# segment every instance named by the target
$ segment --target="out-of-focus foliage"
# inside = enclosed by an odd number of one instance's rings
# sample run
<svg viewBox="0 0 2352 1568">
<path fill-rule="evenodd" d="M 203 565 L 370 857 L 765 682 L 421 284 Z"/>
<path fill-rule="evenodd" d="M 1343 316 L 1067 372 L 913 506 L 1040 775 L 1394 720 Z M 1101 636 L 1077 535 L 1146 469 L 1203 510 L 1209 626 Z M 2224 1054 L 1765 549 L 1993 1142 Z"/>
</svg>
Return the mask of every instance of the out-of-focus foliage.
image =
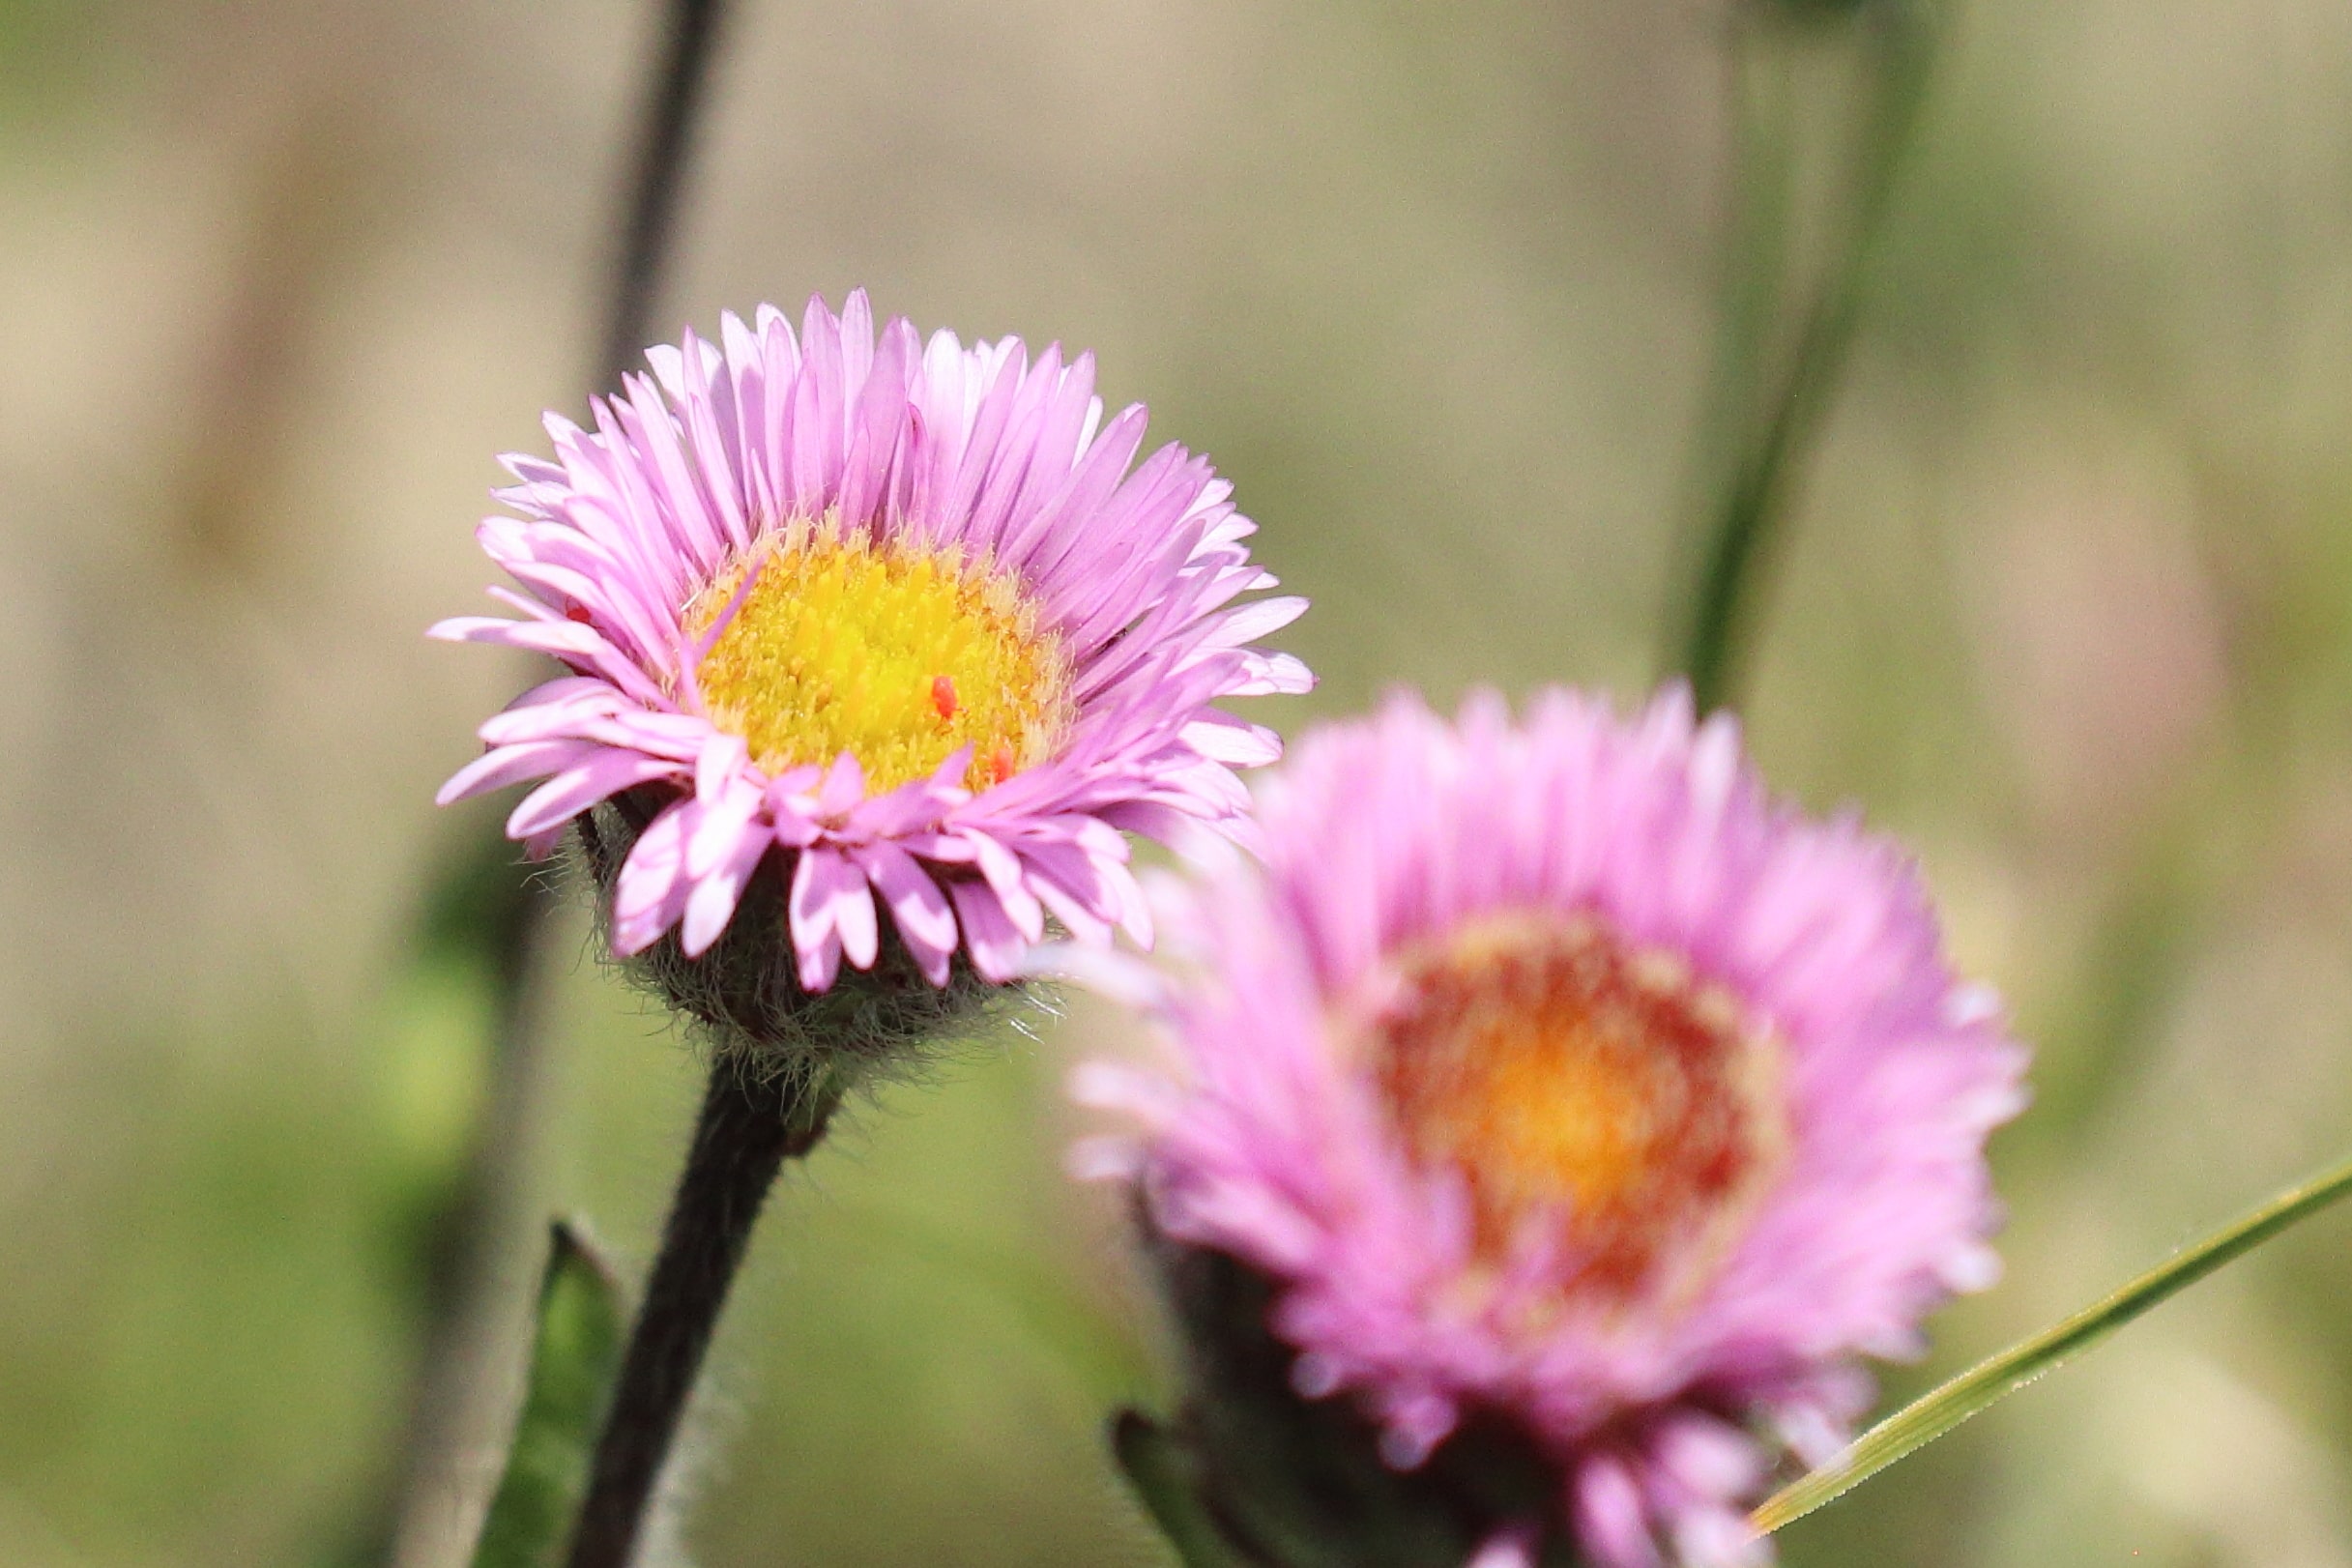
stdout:
<svg viewBox="0 0 2352 1568">
<path fill-rule="evenodd" d="M 443 835 L 428 796 L 526 671 L 423 643 L 424 624 L 476 605 L 484 568 L 469 536 L 501 449 L 537 449 L 539 408 L 577 406 L 651 15 L 635 0 L 17 3 L 0 25 L 0 1562 L 35 1568 L 323 1564 L 345 1551 L 398 1468 L 413 1353 L 416 1173 L 476 1109 L 465 994 L 436 1014 L 412 976 L 409 929 Z M 1968 966 L 2008 992 L 2041 1052 L 2039 1106 L 1999 1142 L 2011 1281 L 1939 1319 L 1933 1359 L 1889 1379 L 1894 1397 L 2052 1320 L 2340 1146 L 2352 1101 L 2352 12 L 2324 0 L 1973 0 L 1962 11 L 1765 624 L 1751 726 L 1767 770 L 1815 807 L 1851 800 L 1917 845 Z M 1286 641 L 1326 678 L 1283 722 L 1363 706 L 1389 683 L 1646 682 L 1685 506 L 1721 206 L 1722 16 L 1712 9 L 1573 0 L 1276 8 L 1232 0 L 846 7 L 743 0 L 665 321 L 861 284 L 921 323 L 1096 348 L 1112 399 L 1148 398 L 1158 433 L 1212 453 L 1263 529 L 1264 558 L 1319 605 Z M 698 1415 L 691 1546 L 704 1568 L 1163 1562 L 1102 1450 L 1103 1413 L 1152 1393 L 1148 1322 L 1118 1261 L 1121 1216 L 1061 1177 L 1060 1079 L 1077 1052 L 1119 1047 L 1125 1026 L 1090 1005 L 870 1105 L 775 1199 L 718 1345 L 716 1397 Z M 1787 1534 L 1794 1568 L 2129 1562 L 2135 1568 L 2352 1568 L 2352 1253 L 2323 1219 Z M 481 1399 L 431 1483 L 405 1562 L 461 1561 L 512 1424 L 543 1213 L 591 1213 L 626 1265 L 649 1254 L 697 1076 L 657 1018 L 585 960 L 556 964 L 544 1081 L 506 1225 L 497 1308 L 464 1336 Z"/>
</svg>

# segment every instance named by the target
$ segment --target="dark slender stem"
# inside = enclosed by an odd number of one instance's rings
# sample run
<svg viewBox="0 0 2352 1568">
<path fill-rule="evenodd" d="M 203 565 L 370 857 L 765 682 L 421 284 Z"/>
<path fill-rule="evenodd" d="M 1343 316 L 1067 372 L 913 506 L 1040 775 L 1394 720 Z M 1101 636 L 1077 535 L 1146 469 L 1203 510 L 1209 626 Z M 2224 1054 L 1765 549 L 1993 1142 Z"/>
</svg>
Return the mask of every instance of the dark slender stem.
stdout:
<svg viewBox="0 0 2352 1568">
<path fill-rule="evenodd" d="M 1692 590 L 1674 667 L 1688 677 L 1701 711 L 1735 700 L 1757 583 L 1776 537 L 1796 458 L 1811 445 L 1845 363 L 1867 276 L 1900 170 L 1911 145 L 1931 75 L 1936 22 L 1925 0 L 1892 0 L 1860 8 L 1858 25 L 1870 28 L 1874 93 L 1850 219 L 1818 291 L 1810 304 L 1785 371 L 1767 393 L 1761 418 L 1729 438 L 1734 454 L 1713 505 L 1713 520 Z M 1735 257 L 1728 286 L 1733 310 L 1747 308 L 1761 286 L 1777 287 L 1783 257 L 1776 233 L 1771 244 Z M 1743 94 L 1740 108 L 1741 178 L 1787 179 L 1784 150 L 1775 149 L 1770 169 L 1759 168 L 1759 148 L 1775 148 L 1749 121 L 1757 100 Z M 1757 362 L 1749 334 L 1741 332 L 1719 362 L 1718 380 L 1751 378 Z M 1751 27 L 1737 46 L 1749 46 L 1764 36 L 1767 27 Z M 1718 404 L 1739 398 L 1742 389 L 1718 387 Z M 1769 268 L 1769 280 L 1749 275 Z M 1733 244 L 1752 243 L 1743 232 Z"/>
<path fill-rule="evenodd" d="M 405 1516 L 429 1482 L 429 1454 L 444 1436 L 466 1371 L 456 1353 L 461 1327 L 485 1285 L 484 1242 L 495 1218 L 523 1123 L 537 1050 L 525 1001 L 543 950 L 555 900 L 516 868 L 516 848 L 490 825 L 435 891 L 427 939 L 457 942 L 488 967 L 494 993 L 486 1024 L 491 1086 L 484 1114 L 431 1231 L 432 1242 L 421 1267 L 421 1368 L 398 1513 Z M 724 0 L 665 0 L 660 44 L 621 218 L 611 297 L 595 372 L 597 390 L 612 390 L 646 341 L 646 325 L 663 279 L 699 115 L 719 36 Z M 390 1519 L 368 1525 L 366 1556 L 379 1556 L 394 1526 Z M 439 911 L 459 899 L 462 929 L 444 932 Z"/>
<path fill-rule="evenodd" d="M 648 325 L 671 246 L 697 123 L 724 16 L 725 0 L 676 0 L 667 8 L 662 57 L 646 108 L 635 177 L 621 246 L 599 367 L 599 387 L 613 389 L 646 345 Z"/>
<path fill-rule="evenodd" d="M 626 1568 L 640 1536 L 646 1515 L 703 1359 L 767 1193 L 786 1159 L 801 1157 L 820 1141 L 837 1097 L 828 1087 L 810 1089 L 781 1076 L 762 1079 L 723 1060 L 713 1067 L 657 1258 L 614 1391 L 568 1556 L 569 1568 Z"/>
</svg>

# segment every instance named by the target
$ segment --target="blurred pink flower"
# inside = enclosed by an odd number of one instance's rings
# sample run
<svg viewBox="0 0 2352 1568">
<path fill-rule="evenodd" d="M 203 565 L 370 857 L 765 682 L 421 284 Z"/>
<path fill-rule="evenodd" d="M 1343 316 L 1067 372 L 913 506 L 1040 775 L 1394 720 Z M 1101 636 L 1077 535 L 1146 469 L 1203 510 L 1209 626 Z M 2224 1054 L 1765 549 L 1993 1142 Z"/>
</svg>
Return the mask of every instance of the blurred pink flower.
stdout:
<svg viewBox="0 0 2352 1568">
<path fill-rule="evenodd" d="M 1139 1118 L 1145 1130 L 1082 1143 L 1077 1169 L 1140 1181 L 1151 1224 L 1176 1243 L 1232 1255 L 1267 1281 L 1299 1396 L 1351 1395 L 1377 1426 L 1387 1465 L 1412 1471 L 1467 1420 L 1500 1416 L 1539 1450 L 1558 1478 L 1552 1530 L 1608 1568 L 1755 1562 L 1770 1556 L 1744 1520 L 1783 1449 L 1818 1464 L 1840 1445 L 1871 1396 L 1858 1357 L 1918 1354 L 1920 1319 L 1951 1292 L 1983 1288 L 1997 1275 L 1986 1136 L 2020 1108 L 2023 1060 L 1989 993 L 1955 979 L 1918 877 L 1902 852 L 1845 817 L 1815 823 L 1765 796 L 1728 715 L 1698 724 L 1678 687 L 1628 723 L 1596 699 L 1553 690 L 1516 726 L 1498 698 L 1474 696 L 1454 724 L 1401 697 L 1372 719 L 1315 731 L 1259 790 L 1263 865 L 1229 854 L 1158 899 L 1165 952 L 1158 962 L 1070 954 L 1070 964 L 1151 1009 L 1170 1027 L 1173 1073 L 1096 1063 L 1080 1071 L 1079 1097 Z M 1524 1525 L 1505 1518 L 1480 1561 L 1533 1560 Z"/>
<path fill-rule="evenodd" d="M 568 668 L 480 726 L 488 751 L 443 787 L 444 803 L 522 780 L 544 780 L 512 813 L 507 831 L 547 854 L 571 819 L 626 791 L 649 817 L 617 872 L 611 923 L 616 948 L 636 953 L 677 926 L 688 957 L 709 949 L 769 857 L 791 881 L 786 920 L 804 989 L 828 989 L 842 961 L 871 967 L 881 941 L 876 896 L 926 978 L 944 985 L 959 944 L 984 979 L 1009 979 L 1051 913 L 1083 941 L 1149 934 L 1120 828 L 1163 835 L 1187 818 L 1234 827 L 1248 800 L 1232 769 L 1278 756 L 1274 735 L 1209 707 L 1220 697 L 1307 689 L 1304 666 L 1250 646 L 1304 608 L 1299 598 L 1235 599 L 1273 583 L 1241 542 L 1253 530 L 1205 461 L 1166 446 L 1130 473 L 1147 422 L 1141 405 L 1103 421 L 1090 358 L 1031 357 L 1015 338 L 968 348 L 944 332 L 923 345 L 903 318 L 876 334 L 861 292 L 836 316 L 812 299 L 799 337 L 773 308 L 723 319 L 720 342 L 654 348 L 620 397 L 593 401 L 594 431 L 549 416 L 557 461 L 508 456 L 519 483 L 499 495 L 517 514 L 484 521 L 480 543 L 524 590 L 490 592 L 524 617 L 444 621 L 431 635 L 543 652 Z"/>
</svg>

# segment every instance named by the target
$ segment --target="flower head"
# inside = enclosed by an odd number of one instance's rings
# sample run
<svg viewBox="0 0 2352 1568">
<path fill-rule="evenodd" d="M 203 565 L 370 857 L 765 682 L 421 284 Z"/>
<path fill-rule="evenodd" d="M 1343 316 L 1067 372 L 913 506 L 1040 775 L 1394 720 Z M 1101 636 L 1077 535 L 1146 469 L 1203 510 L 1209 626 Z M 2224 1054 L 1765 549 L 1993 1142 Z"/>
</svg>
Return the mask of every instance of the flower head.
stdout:
<svg viewBox="0 0 2352 1568">
<path fill-rule="evenodd" d="M 1304 608 L 1297 598 L 1236 599 L 1272 583 L 1241 542 L 1253 530 L 1204 459 L 1166 446 L 1130 471 L 1146 428 L 1140 405 L 1104 421 L 1089 358 L 917 335 L 903 318 L 875 333 L 864 296 L 853 294 L 839 318 L 812 300 L 799 334 L 772 308 L 723 321 L 720 342 L 655 348 L 620 396 L 593 401 L 593 430 L 549 416 L 556 460 L 509 455 L 511 514 L 484 521 L 479 541 L 522 590 L 491 592 L 522 616 L 442 622 L 432 635 L 546 653 L 567 668 L 480 726 L 487 752 L 448 781 L 442 801 L 537 778 L 507 829 L 545 855 L 569 824 L 605 808 L 589 856 L 609 885 L 612 941 L 626 955 L 666 943 L 693 961 L 757 910 L 764 948 L 788 954 L 784 983 L 818 994 L 895 943 L 929 986 L 946 986 L 959 952 L 985 981 L 1010 980 L 1051 913 L 1083 941 L 1149 934 L 1121 829 L 1162 834 L 1187 819 L 1234 827 L 1248 800 L 1232 769 L 1277 756 L 1273 735 L 1209 706 L 1224 697 L 1307 688 L 1303 666 L 1250 645 Z M 781 880 L 771 898 L 754 902 L 764 866 Z"/>
<path fill-rule="evenodd" d="M 1499 1560 L 1536 1562 L 1533 1529 L 1610 1568 L 1758 1560 L 1743 1514 L 1784 1448 L 1816 1464 L 1835 1448 L 1869 1398 L 1859 1357 L 1916 1354 L 1921 1317 L 1950 1293 L 1990 1282 L 1995 1206 L 1982 1151 L 1989 1131 L 2020 1108 L 2022 1060 L 1987 992 L 1955 980 L 1924 892 L 1906 857 L 1846 818 L 1814 823 L 1764 795 L 1725 715 L 1697 725 L 1679 687 L 1630 723 L 1580 694 L 1547 693 L 1517 726 L 1496 699 L 1475 697 L 1452 725 L 1404 698 L 1371 720 L 1319 731 L 1261 791 L 1262 866 L 1236 857 L 1164 901 L 1171 960 L 1118 973 L 1171 1026 L 1176 1077 L 1097 1064 L 1081 1074 L 1082 1096 L 1139 1114 L 1145 1136 L 1082 1145 L 1082 1166 L 1140 1179 L 1150 1222 L 1171 1248 L 1232 1260 L 1263 1282 L 1294 1395 L 1352 1395 L 1392 1471 L 1413 1471 L 1498 1421 L 1542 1456 L 1551 1495 L 1532 1520 L 1495 1517 L 1472 1538 Z"/>
</svg>

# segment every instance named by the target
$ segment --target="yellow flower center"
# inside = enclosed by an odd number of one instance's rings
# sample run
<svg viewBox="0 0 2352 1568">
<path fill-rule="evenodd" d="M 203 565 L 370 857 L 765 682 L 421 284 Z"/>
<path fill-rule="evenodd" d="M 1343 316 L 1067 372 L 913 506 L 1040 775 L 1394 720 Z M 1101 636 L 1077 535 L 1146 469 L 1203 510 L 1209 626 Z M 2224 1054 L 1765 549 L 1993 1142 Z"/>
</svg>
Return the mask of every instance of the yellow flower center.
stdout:
<svg viewBox="0 0 2352 1568">
<path fill-rule="evenodd" d="M 854 754 L 876 794 L 930 774 L 964 744 L 973 748 L 964 782 L 976 792 L 1054 755 L 1073 718 L 1069 664 L 1055 634 L 1039 626 L 1036 612 L 1011 576 L 958 551 L 871 539 L 865 533 L 802 522 L 789 526 L 723 571 L 687 605 L 682 624 L 690 647 L 719 628 L 694 676 L 711 722 L 745 739 L 753 760 L 769 773 Z"/>
<path fill-rule="evenodd" d="M 1662 1264 L 1687 1266 L 1710 1256 L 1776 1166 L 1786 1135 L 1773 1043 L 1721 988 L 1696 981 L 1687 965 L 1661 953 L 1632 953 L 1598 920 L 1513 915 L 1477 923 L 1398 964 L 1396 992 L 1364 1031 L 1367 1059 L 1400 1135 L 1416 1164 L 1460 1170 L 1472 1193 L 1480 1252 L 1497 1263 L 1530 1222 L 1557 1224 L 1583 1264 L 1578 1283 L 1618 1299 L 1660 1285 Z"/>
</svg>

